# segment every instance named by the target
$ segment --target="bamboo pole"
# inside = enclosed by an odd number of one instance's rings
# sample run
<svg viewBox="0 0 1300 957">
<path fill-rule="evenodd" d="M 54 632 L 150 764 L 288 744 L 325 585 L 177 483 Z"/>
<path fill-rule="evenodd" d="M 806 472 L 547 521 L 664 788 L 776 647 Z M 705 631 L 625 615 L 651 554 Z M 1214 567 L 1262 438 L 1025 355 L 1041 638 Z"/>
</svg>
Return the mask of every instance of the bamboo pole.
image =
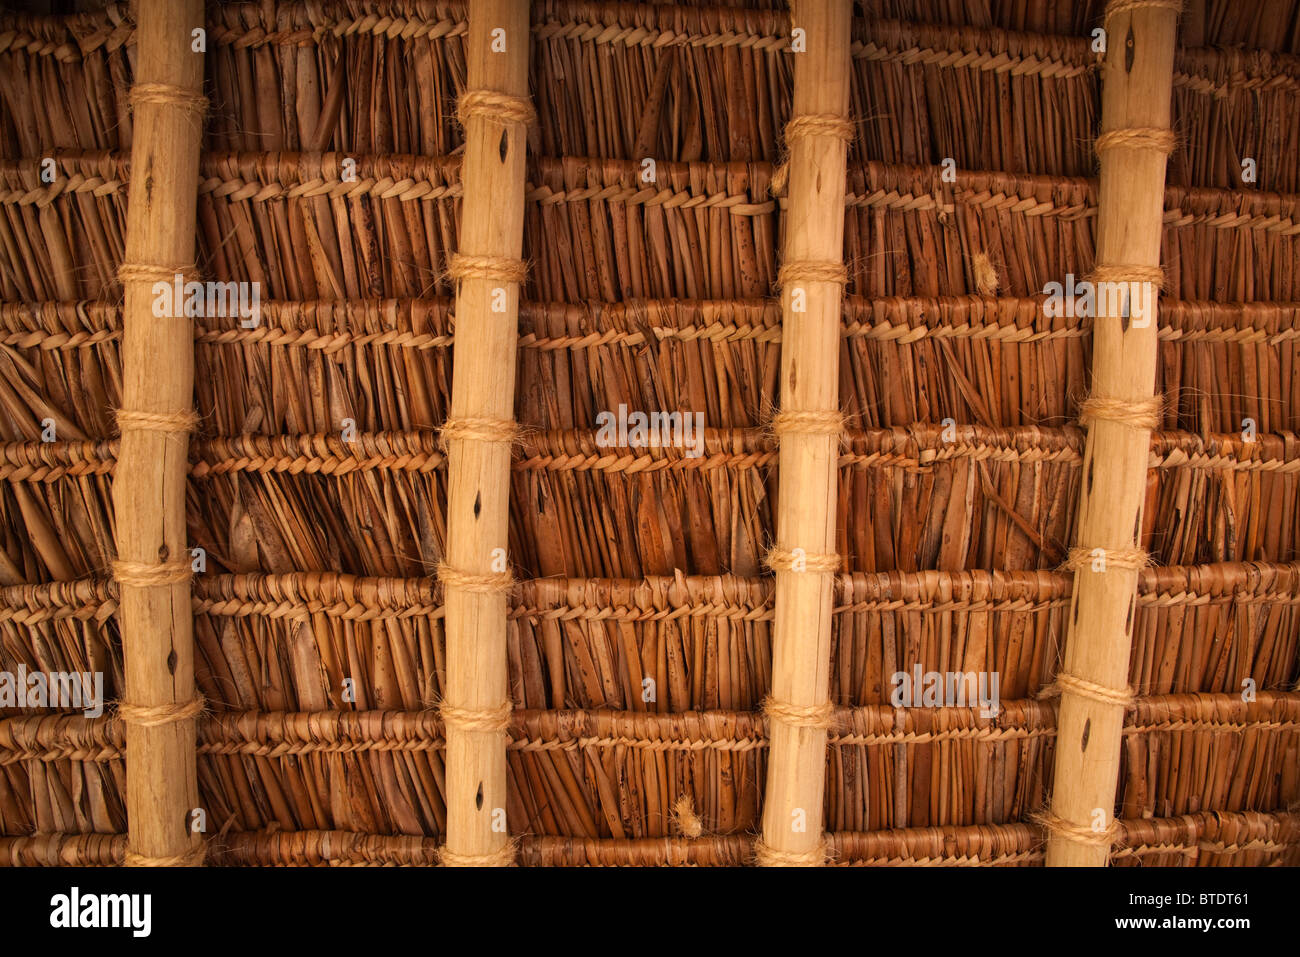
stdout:
<svg viewBox="0 0 1300 957">
<path fill-rule="evenodd" d="M 1051 811 L 1041 817 L 1048 831 L 1047 864 L 1054 866 L 1107 864 L 1117 827 L 1114 815 L 1124 713 L 1133 698 L 1127 684 L 1138 571 L 1148 560 L 1137 544 L 1147 477 L 1151 430 L 1159 424 L 1160 400 L 1154 394 L 1157 354 L 1156 302 L 1162 274 L 1159 270 L 1166 160 L 1174 141 L 1169 125 L 1178 3 L 1167 0 L 1112 0 L 1106 12 L 1107 50 L 1103 72 L 1102 133 L 1096 144 L 1101 166 L 1097 236 L 1097 267 L 1091 278 L 1097 291 L 1091 395 L 1083 405 L 1081 419 L 1088 426 L 1075 545 L 1068 563 L 1074 570 L 1074 589 L 1062 671 L 1055 684 L 1061 695 Z"/>
<path fill-rule="evenodd" d="M 515 434 L 514 395 L 519 287 L 525 276 L 522 249 L 527 125 L 535 120 L 528 96 L 529 17 L 527 0 L 484 0 L 469 6 L 468 83 L 459 108 L 466 139 L 461 176 L 463 191 L 459 254 L 452 259 L 451 272 L 457 282 L 453 385 L 450 412 L 441 434 L 448 453 L 448 536 L 444 563 L 438 571 L 444 587 L 447 666 L 444 699 L 439 707 L 446 726 L 447 835 L 441 858 L 443 865 L 511 865 L 515 851 L 506 831 L 507 779 L 505 732 L 511 708 L 507 684 L 506 605 L 511 582 L 506 563 L 511 447 Z"/>
<path fill-rule="evenodd" d="M 779 438 L 779 492 L 776 546 L 768 553 L 768 564 L 776 572 L 772 691 L 764 706 L 768 718 L 770 745 L 762 839 L 756 843 L 756 861 L 765 866 L 818 866 L 826 861 L 823 818 L 827 729 L 830 725 L 829 678 L 834 577 L 841 560 L 834 554 L 839 440 L 844 424 L 839 408 L 839 338 L 845 270 L 842 264 L 847 144 L 853 132 L 848 122 L 851 10 L 849 0 L 811 0 L 793 5 L 794 40 L 807 45 L 794 51 L 793 117 L 785 132 L 789 153 L 783 263 L 779 276 L 783 308 L 781 409 L 771 425 Z"/>
<path fill-rule="evenodd" d="M 203 111 L 203 55 L 192 51 L 192 30 L 204 26 L 202 0 L 139 0 L 136 39 L 136 82 L 130 95 L 134 113 L 125 256 L 119 275 L 124 285 L 123 408 L 117 413 L 121 440 L 113 487 L 118 559 L 113 568 L 120 590 L 119 614 L 124 646 L 125 694 L 118 711 L 126 726 L 128 845 L 125 864 L 143 866 L 198 864 L 203 858 L 202 838 L 191 830 L 191 813 L 197 806 L 195 718 L 203 706 L 194 684 L 190 566 L 186 532 L 187 433 L 193 426 L 193 328 L 182 312 L 164 306 L 155 314 L 154 282 L 172 284 L 176 274 L 193 273 L 196 198 Z"/>
</svg>

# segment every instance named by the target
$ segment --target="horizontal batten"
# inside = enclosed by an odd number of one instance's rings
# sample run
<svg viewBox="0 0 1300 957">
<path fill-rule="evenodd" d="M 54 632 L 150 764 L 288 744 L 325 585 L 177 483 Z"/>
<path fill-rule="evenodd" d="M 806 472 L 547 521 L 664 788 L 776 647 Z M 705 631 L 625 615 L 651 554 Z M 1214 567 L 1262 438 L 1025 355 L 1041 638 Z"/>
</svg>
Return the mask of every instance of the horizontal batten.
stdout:
<svg viewBox="0 0 1300 957">
<path fill-rule="evenodd" d="M 771 619 L 772 578 L 723 575 L 624 579 L 550 577 L 521 581 L 509 614 L 511 618 L 648 622 L 700 617 L 755 621 Z M 357 621 L 441 616 L 441 593 L 435 577 L 396 578 L 305 572 L 198 575 L 193 582 L 195 613 L 217 617 L 266 617 L 305 620 L 316 614 Z M 1072 573 L 1060 571 L 904 571 L 835 575 L 836 614 L 879 612 L 1031 613 L 1068 604 Z M 1139 572 L 1138 605 L 1161 608 L 1218 605 L 1300 605 L 1300 563 L 1251 562 L 1146 568 Z M 109 579 L 85 578 L 72 581 L 0 587 L 0 620 L 25 626 L 54 619 L 107 620 L 116 612 L 117 585 Z M 619 605 L 601 604 L 579 599 L 604 590 L 623 594 Z M 906 596 L 932 593 L 982 596 L 977 598 L 924 599 Z"/>
<path fill-rule="evenodd" d="M 210 347 L 260 344 L 333 353 L 346 348 L 445 349 L 453 345 L 455 319 L 449 298 L 409 299 L 270 301 L 260 303 L 260 326 L 246 329 L 201 318 L 195 344 Z M 666 299 L 600 303 L 520 302 L 520 314 L 525 322 L 557 317 L 586 319 L 605 328 L 581 335 L 551 336 L 527 332 L 519 337 L 519 348 L 547 351 L 639 346 L 651 342 L 685 341 L 778 343 L 781 339 L 779 304 L 772 300 L 688 300 Z M 907 343 L 925 339 L 969 339 L 1028 344 L 1091 336 L 1092 319 L 1085 316 L 1047 317 L 1044 312 L 1045 297 L 845 297 L 843 337 Z M 1170 342 L 1225 342 L 1273 346 L 1300 339 L 1300 302 L 1225 303 L 1162 299 L 1159 340 Z M 11 331 L 0 333 L 0 345 L 49 351 L 87 348 L 121 340 L 120 307 L 94 300 L 34 303 L 0 303 L 0 321 Z M 30 328 L 35 322 L 74 323 L 84 313 L 102 328 L 73 331 Z M 415 315 L 444 322 L 447 332 L 416 332 L 407 327 Z M 348 321 L 365 324 L 365 331 L 337 328 Z"/>
<path fill-rule="evenodd" d="M 858 19 L 854 21 L 851 55 L 854 60 L 1057 80 L 1094 81 L 1097 62 L 1090 38 L 979 27 Z M 789 17 L 779 12 L 720 8 L 697 12 L 688 8 L 646 12 L 639 8 L 637 24 L 620 23 L 617 9 L 598 20 L 590 16 L 588 4 L 574 4 L 560 16 L 539 11 L 530 29 L 538 41 L 573 41 L 622 47 L 715 49 L 736 48 L 783 56 L 790 51 Z M 457 16 L 436 17 L 364 15 L 356 18 L 323 17 L 306 4 L 296 6 L 298 27 L 284 28 L 282 19 L 250 27 L 242 10 L 228 15 L 218 7 L 212 12 L 211 42 L 243 49 L 320 43 L 326 37 L 369 36 L 406 40 L 442 40 L 464 37 L 469 26 L 462 7 Z M 1218 99 L 1240 92 L 1277 90 L 1292 94 L 1300 92 L 1300 58 L 1276 52 L 1254 61 L 1231 58 L 1230 52 L 1210 47 L 1180 49 L 1173 86 Z M 105 18 L 99 31 L 80 30 L 74 41 L 59 18 L 27 19 L 11 24 L 0 18 L 0 25 L 10 29 L 0 53 L 16 50 L 72 63 L 102 49 L 110 51 L 134 42 L 135 27 L 131 20 L 115 23 Z"/>
<path fill-rule="evenodd" d="M 1300 840 L 1300 812 L 1204 812 L 1174 817 L 1119 821 L 1120 849 L 1113 855 L 1117 861 L 1171 855 L 1189 866 L 1201 862 L 1255 864 L 1274 862 Z M 1028 824 L 983 825 L 909 828 L 869 832 L 829 832 L 827 837 L 835 863 L 863 866 L 987 866 L 1042 863 L 1042 829 Z M 431 837 L 369 834 L 347 831 L 280 831 L 227 832 L 212 853 L 212 863 L 266 865 L 431 865 L 438 862 L 437 839 Z M 518 858 L 522 865 L 648 866 L 697 864 L 740 865 L 751 861 L 753 838 L 752 834 L 706 835 L 693 839 L 678 837 L 629 839 L 522 836 Z M 105 866 L 118 864 L 125 849 L 125 835 L 52 833 L 0 839 L 0 865 Z"/>
<path fill-rule="evenodd" d="M 215 712 L 199 718 L 198 754 L 273 757 L 372 751 L 427 751 L 444 749 L 442 721 L 433 710 L 417 711 Z M 511 717 L 509 750 L 527 752 L 622 748 L 655 751 L 754 751 L 768 747 L 767 720 L 754 711 L 712 711 L 669 713 L 622 712 L 602 710 L 519 710 Z M 897 708 L 881 705 L 834 708 L 827 741 L 831 747 L 915 745 L 954 740 L 995 742 L 1055 736 L 1057 707 L 1046 699 L 1003 702 L 997 716 L 981 717 L 978 707 Z M 1300 730 L 1300 692 L 1260 692 L 1255 701 L 1243 702 L 1237 694 L 1176 694 L 1137 698 L 1124 723 L 1124 735 L 1193 732 L 1283 734 Z M 122 724 L 113 716 L 54 715 L 0 718 L 0 766 L 25 761 L 113 761 L 125 754 Z"/>
<path fill-rule="evenodd" d="M 459 156 L 372 155 L 223 152 L 203 155 L 198 195 L 257 203 L 299 198 L 369 198 L 409 202 L 460 199 Z M 908 186 L 918 175 L 933 178 L 935 167 L 870 162 L 850 165 L 846 208 L 951 214 L 964 207 L 1037 218 L 1046 217 L 1074 220 L 1097 215 L 1097 179 L 958 169 L 944 193 L 914 192 Z M 775 168 L 770 162 L 659 162 L 657 182 L 694 182 L 703 174 L 734 174 L 750 182 L 743 192 L 711 192 L 694 186 L 652 188 L 642 184 L 638 161 L 589 157 L 539 157 L 533 166 L 543 179 L 564 179 L 566 170 L 580 172 L 587 186 L 556 188 L 544 182 L 525 184 L 525 201 L 543 206 L 598 201 L 653 208 L 719 209 L 733 216 L 768 216 L 787 201 L 780 190 L 774 199 L 768 190 Z M 1300 235 L 1300 194 L 1170 186 L 1165 189 L 1164 228 L 1204 227 L 1265 233 L 1286 237 Z M 0 160 L 0 205 L 45 206 L 62 196 L 88 193 L 98 197 L 124 192 L 129 169 L 127 154 L 108 151 L 66 152 L 56 157 L 62 174 L 48 186 L 39 179 L 40 159 Z M 343 160 L 355 162 L 356 178 L 343 179 Z M 1079 195 L 1072 202 L 1060 202 L 1058 193 L 1071 189 Z M 863 192 L 853 192 L 853 183 L 877 184 Z"/>
<path fill-rule="evenodd" d="M 355 472 L 382 470 L 429 473 L 442 468 L 444 461 L 436 429 L 358 433 L 346 442 L 338 432 L 291 435 L 247 435 L 194 440 L 190 476 L 196 479 L 237 472 L 343 475 Z M 1054 462 L 1076 467 L 1082 462 L 1083 433 L 1076 428 L 955 426 L 956 435 L 944 442 L 942 425 L 919 424 L 910 428 L 847 429 L 838 465 L 842 468 L 892 468 L 915 471 L 952 459 L 1029 463 Z M 694 458 L 678 447 L 645 448 L 609 447 L 598 444 L 596 429 L 525 432 L 512 466 L 515 471 L 567 471 L 636 472 L 763 468 L 776 463 L 775 443 L 767 430 L 758 428 L 704 429 L 704 453 Z M 1258 434 L 1251 442 L 1237 434 L 1203 435 L 1182 431 L 1152 432 L 1149 469 L 1264 472 L 1288 474 L 1300 472 L 1300 450 L 1290 433 Z M 71 477 L 102 476 L 114 471 L 118 440 L 91 441 L 0 443 L 0 480 L 48 482 Z"/>
</svg>

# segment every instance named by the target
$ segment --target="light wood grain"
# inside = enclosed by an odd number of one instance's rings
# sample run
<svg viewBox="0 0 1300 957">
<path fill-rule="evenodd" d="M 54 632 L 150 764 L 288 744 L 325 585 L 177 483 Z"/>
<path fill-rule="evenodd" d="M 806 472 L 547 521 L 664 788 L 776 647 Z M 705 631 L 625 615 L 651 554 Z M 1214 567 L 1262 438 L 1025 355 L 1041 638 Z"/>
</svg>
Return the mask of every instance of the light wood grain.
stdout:
<svg viewBox="0 0 1300 957">
<path fill-rule="evenodd" d="M 142 102 L 135 105 L 125 251 L 126 264 L 177 265 L 194 261 L 195 217 L 202 115 L 177 103 Z M 118 560 L 149 565 L 190 561 L 186 530 L 187 435 L 124 428 L 113 486 Z M 130 850 L 143 858 L 174 861 L 194 851 L 202 836 L 191 832 L 191 811 L 198 806 L 194 720 L 182 720 L 151 726 L 126 724 L 126 795 Z M 121 584 L 119 613 L 124 651 L 125 701 L 147 707 L 187 704 L 195 695 L 190 582 L 148 586 Z M 125 283 L 123 351 L 123 409 L 166 414 L 193 409 L 194 333 L 190 319 L 153 316 L 152 279 Z M 191 50 L 191 31 L 205 22 L 200 0 L 140 0 L 136 38 L 136 84 L 166 84 L 195 95 L 202 91 L 204 56 Z"/>
<path fill-rule="evenodd" d="M 828 701 L 834 571 L 776 571 L 772 699 L 801 708 L 822 705 Z M 770 719 L 770 746 L 763 825 L 763 843 L 776 851 L 797 856 L 815 851 L 822 842 L 826 741 L 826 729 L 794 726 Z M 846 143 L 831 134 L 796 137 L 790 147 L 783 262 L 841 263 L 843 246 Z M 790 288 L 783 290 L 781 409 L 830 412 L 839 409 L 839 344 L 842 286 L 836 282 L 800 282 L 808 298 L 806 312 L 793 312 Z M 777 543 L 784 549 L 802 548 L 808 556 L 835 553 L 838 436 L 785 432 L 780 439 Z M 807 52 L 794 53 L 793 115 L 848 115 L 850 4 L 844 0 L 820 0 L 793 5 L 792 26 L 806 31 Z"/>
<path fill-rule="evenodd" d="M 1168 8 L 1147 7 L 1108 18 L 1108 42 L 1103 74 L 1102 133 L 1129 128 L 1168 129 L 1177 15 Z M 1103 829 L 1110 826 L 1115 805 L 1124 707 L 1064 691 L 1061 697 L 1051 814 L 1076 826 Z M 1084 456 L 1075 547 L 1115 551 L 1136 546 L 1147 482 L 1150 430 L 1103 419 L 1090 424 Z M 1157 266 L 1160 260 L 1166 155 L 1156 150 L 1119 147 L 1101 153 L 1097 253 L 1098 265 Z M 1114 690 L 1127 687 L 1138 570 L 1110 565 L 1104 571 L 1076 570 L 1063 671 Z M 1158 333 L 1153 292 L 1151 320 L 1142 326 L 1099 311 L 1095 324 L 1091 395 L 1126 400 L 1136 407 L 1151 401 L 1155 385 Z M 1082 843 L 1051 832 L 1046 863 L 1055 866 L 1104 866 L 1110 857 L 1107 845 Z"/>
<path fill-rule="evenodd" d="M 451 419 L 513 420 L 519 284 L 489 279 L 462 279 L 457 292 Z M 462 178 L 461 254 L 519 259 L 522 251 L 526 141 L 524 124 L 472 116 L 467 122 Z M 462 573 L 484 575 L 493 574 L 493 551 L 507 548 L 511 446 L 505 442 L 451 441 L 448 450 L 448 533 L 446 562 Z M 492 827 L 507 806 L 506 743 L 504 733 L 447 727 L 447 849 L 472 858 L 502 852 L 509 835 Z M 483 711 L 497 708 L 508 699 L 506 629 L 507 595 L 448 588 L 445 595 L 447 662 L 445 700 L 459 708 Z M 522 0 L 496 0 L 471 4 L 468 40 L 468 90 L 487 90 L 524 97 L 528 96 L 529 5 Z M 505 52 L 491 52 L 492 30 L 505 30 Z M 505 288 L 505 312 L 492 312 L 493 289 Z"/>
</svg>

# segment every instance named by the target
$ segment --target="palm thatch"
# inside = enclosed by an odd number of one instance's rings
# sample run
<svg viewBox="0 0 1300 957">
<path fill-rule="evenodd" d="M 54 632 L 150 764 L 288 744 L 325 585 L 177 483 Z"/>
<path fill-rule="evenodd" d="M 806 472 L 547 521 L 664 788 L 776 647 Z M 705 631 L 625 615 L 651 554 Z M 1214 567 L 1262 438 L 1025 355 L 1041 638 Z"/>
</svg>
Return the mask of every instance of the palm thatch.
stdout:
<svg viewBox="0 0 1300 957">
<path fill-rule="evenodd" d="M 782 482 L 767 421 L 778 402 L 782 312 L 773 295 L 786 207 L 781 130 L 790 116 L 789 13 L 781 2 L 659 5 L 543 0 L 532 4 L 531 80 L 539 121 L 530 136 L 523 251 L 532 264 L 521 311 L 509 553 L 520 584 L 508 613 L 510 822 L 524 865 L 746 863 L 761 815 L 768 731 L 759 709 L 772 680 L 772 579 L 763 568 Z M 453 106 L 466 84 L 466 5 L 456 0 L 211 4 L 197 237 L 204 278 L 261 284 L 261 324 L 195 320 L 196 410 L 186 508 L 191 544 L 207 554 L 193 587 L 197 682 L 211 709 L 198 723 L 199 786 L 211 826 L 212 864 L 434 863 L 446 823 L 442 726 L 433 710 L 445 683 L 442 593 L 434 572 L 446 549 L 446 464 L 436 433 L 449 414 L 462 137 Z M 1090 380 L 1091 320 L 1044 313 L 1044 286 L 1094 267 L 1100 80 L 1089 37 L 1104 4 L 868 0 L 855 6 L 840 395 L 851 426 L 841 449 L 826 824 L 837 864 L 1041 864 L 1043 835 L 1032 816 L 1051 794 L 1056 677 L 1070 608 L 1071 572 L 1059 570 L 1073 539 L 1084 439 L 1076 420 Z M 1189 3 L 1174 76 L 1175 151 L 1165 200 L 1158 392 L 1167 397 L 1151 447 L 1142 543 L 1158 563 L 1140 574 L 1129 675 L 1139 697 L 1125 721 L 1116 865 L 1232 866 L 1300 862 L 1300 164 L 1300 3 L 1248 12 L 1225 0 Z M 110 700 L 123 692 L 111 490 L 122 385 L 120 283 L 130 162 L 134 24 L 126 3 L 86 14 L 0 18 L 0 670 L 102 671 Z M 0 861 L 17 864 L 114 863 L 125 853 L 125 739 L 117 717 L 0 707 Z M 705 413 L 705 453 L 598 445 L 598 413 L 619 408 Z M 999 674 L 1003 708 L 894 709 L 890 676 L 914 670 Z M 673 829 L 673 806 L 688 795 L 703 827 L 697 838 Z M 1244 158 L 1259 159 L 1257 183 L 1240 182 Z"/>
</svg>

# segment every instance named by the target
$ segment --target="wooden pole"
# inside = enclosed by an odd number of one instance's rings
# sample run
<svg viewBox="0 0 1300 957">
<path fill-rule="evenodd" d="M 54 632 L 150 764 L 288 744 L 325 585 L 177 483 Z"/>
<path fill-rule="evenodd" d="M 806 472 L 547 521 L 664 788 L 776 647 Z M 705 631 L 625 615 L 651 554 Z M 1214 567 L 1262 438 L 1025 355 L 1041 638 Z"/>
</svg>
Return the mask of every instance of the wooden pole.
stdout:
<svg viewBox="0 0 1300 957">
<path fill-rule="evenodd" d="M 485 0 L 469 5 L 468 85 L 459 107 L 466 138 L 461 178 L 463 191 L 459 252 L 450 269 L 457 283 L 453 386 L 450 413 L 442 433 L 448 456 L 448 534 L 445 561 L 438 571 L 444 587 L 447 666 L 445 693 L 440 708 L 446 727 L 447 836 L 441 856 L 443 865 L 507 866 L 513 862 L 514 850 L 506 830 L 507 782 L 505 735 L 511 709 L 507 683 L 506 604 L 511 582 L 506 562 L 511 448 L 515 435 L 514 395 L 519 287 L 526 275 L 522 261 L 526 136 L 533 113 L 528 97 L 529 16 L 527 0 Z"/>
<path fill-rule="evenodd" d="M 1083 462 L 1077 541 L 1068 563 L 1074 570 L 1074 589 L 1063 666 L 1055 687 L 1061 692 L 1051 811 L 1041 817 L 1048 831 L 1047 864 L 1054 866 L 1105 866 L 1117 828 L 1114 815 L 1124 713 L 1133 698 L 1127 684 L 1138 571 L 1147 557 L 1138 547 L 1152 429 L 1159 425 L 1160 401 L 1154 394 L 1157 353 L 1157 305 L 1166 161 L 1175 141 L 1169 129 L 1177 5 L 1169 0 L 1112 0 L 1106 12 L 1107 49 L 1103 72 L 1102 133 L 1096 144 L 1101 166 L 1097 233 L 1096 308 L 1091 396 L 1083 403 L 1082 420 L 1089 429 Z"/>
<path fill-rule="evenodd" d="M 816 866 L 825 863 L 823 816 L 827 730 L 830 725 L 829 678 L 834 577 L 841 560 L 834 554 L 839 442 L 844 420 L 839 410 L 839 339 L 845 270 L 842 264 L 847 144 L 853 132 L 848 122 L 851 10 L 849 0 L 811 0 L 793 5 L 794 86 L 792 120 L 785 130 L 789 154 L 783 264 L 779 275 L 783 307 L 781 410 L 772 423 L 779 440 L 779 492 L 776 545 L 767 557 L 776 577 L 772 691 L 765 705 L 769 726 L 769 759 L 762 838 L 756 844 L 756 861 L 765 866 Z"/>
<path fill-rule="evenodd" d="M 118 559 L 113 568 L 120 590 L 119 619 L 123 635 L 125 687 L 118 714 L 126 724 L 128 846 L 125 863 L 140 866 L 197 865 L 204 855 L 200 835 L 192 832 L 191 812 L 198 807 L 194 720 L 203 706 L 194 684 L 189 552 L 186 531 L 187 432 L 193 428 L 193 327 L 174 301 L 159 303 L 152 286 L 160 281 L 171 287 L 177 274 L 193 278 L 196 197 L 203 116 L 203 55 L 192 51 L 192 31 L 204 25 L 202 0 L 139 0 L 136 39 L 136 81 L 131 93 L 134 116 L 125 259 L 119 274 L 124 285 L 123 406 L 118 415 L 121 440 L 113 487 Z"/>
</svg>

